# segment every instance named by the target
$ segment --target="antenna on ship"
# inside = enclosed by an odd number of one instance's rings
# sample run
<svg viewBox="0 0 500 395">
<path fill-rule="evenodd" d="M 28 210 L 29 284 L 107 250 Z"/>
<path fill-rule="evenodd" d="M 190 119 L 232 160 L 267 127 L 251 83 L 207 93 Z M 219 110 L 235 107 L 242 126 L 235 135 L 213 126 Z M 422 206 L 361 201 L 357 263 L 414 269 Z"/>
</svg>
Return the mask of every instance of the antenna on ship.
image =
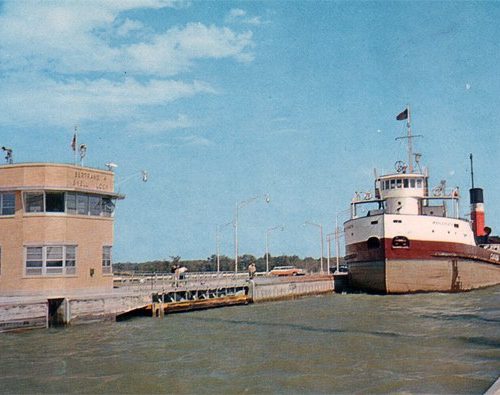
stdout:
<svg viewBox="0 0 500 395">
<path fill-rule="evenodd" d="M 411 118 L 410 107 L 411 106 L 407 105 L 405 110 L 401 112 L 401 113 L 397 115 L 396 120 L 407 120 L 407 136 L 396 137 L 396 140 L 407 138 L 408 140 L 408 145 L 407 149 L 408 155 L 408 159 L 409 173 L 413 173 L 414 169 L 413 162 L 413 138 L 418 137 L 424 137 L 421 135 L 412 135 L 411 124 Z"/>
</svg>

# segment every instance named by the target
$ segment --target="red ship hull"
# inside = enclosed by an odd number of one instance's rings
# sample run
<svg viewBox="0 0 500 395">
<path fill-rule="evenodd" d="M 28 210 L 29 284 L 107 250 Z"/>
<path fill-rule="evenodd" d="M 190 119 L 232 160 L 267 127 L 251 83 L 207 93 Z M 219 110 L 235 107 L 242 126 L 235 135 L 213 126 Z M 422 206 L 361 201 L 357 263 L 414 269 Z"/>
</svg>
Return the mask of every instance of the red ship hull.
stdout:
<svg viewBox="0 0 500 395">
<path fill-rule="evenodd" d="M 358 243 L 347 246 L 346 257 L 351 278 L 350 287 L 368 292 L 383 293 L 450 292 L 461 292 L 500 284 L 500 254 L 496 251 L 466 244 L 413 240 L 408 248 L 393 247 L 391 239 L 382 239 L 379 248 L 367 248 L 367 243 Z"/>
</svg>

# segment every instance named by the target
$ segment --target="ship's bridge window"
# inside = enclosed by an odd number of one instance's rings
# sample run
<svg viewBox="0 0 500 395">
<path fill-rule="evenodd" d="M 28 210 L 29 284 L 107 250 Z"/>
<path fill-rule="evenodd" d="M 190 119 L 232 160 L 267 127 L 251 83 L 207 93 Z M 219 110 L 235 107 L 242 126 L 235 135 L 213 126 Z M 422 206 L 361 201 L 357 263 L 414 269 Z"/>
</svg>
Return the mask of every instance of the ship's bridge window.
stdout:
<svg viewBox="0 0 500 395">
<path fill-rule="evenodd" d="M 402 179 L 397 179 L 396 181 L 396 185 L 397 189 L 401 189 L 402 187 Z"/>
<path fill-rule="evenodd" d="M 415 179 L 410 179 L 410 186 L 411 188 L 415 188 Z"/>
<path fill-rule="evenodd" d="M 420 178 L 416 180 L 416 187 L 418 188 L 422 188 L 423 183 L 422 182 L 422 178 L 421 180 Z"/>
<path fill-rule="evenodd" d="M 15 194 L 13 193 L 0 193 L 0 215 L 14 215 L 15 213 Z"/>
<path fill-rule="evenodd" d="M 389 180 L 385 180 L 385 189 L 388 190 L 389 188 Z"/>
<path fill-rule="evenodd" d="M 390 182 L 390 189 L 395 189 L 395 183 L 396 183 L 395 179 L 391 179 Z"/>
<path fill-rule="evenodd" d="M 408 182 L 409 180 L 408 179 L 404 179 L 403 182 L 403 186 L 404 188 L 408 188 L 409 186 L 409 182 Z"/>
</svg>

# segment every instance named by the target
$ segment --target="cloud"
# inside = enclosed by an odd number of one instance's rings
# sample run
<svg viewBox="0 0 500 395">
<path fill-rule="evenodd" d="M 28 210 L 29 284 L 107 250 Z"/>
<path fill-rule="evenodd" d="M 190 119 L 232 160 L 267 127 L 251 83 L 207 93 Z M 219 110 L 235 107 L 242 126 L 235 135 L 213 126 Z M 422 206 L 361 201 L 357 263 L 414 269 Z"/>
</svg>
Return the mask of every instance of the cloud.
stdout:
<svg viewBox="0 0 500 395">
<path fill-rule="evenodd" d="M 42 123 L 53 125 L 68 125 L 78 121 L 90 119 L 94 120 L 101 119 L 113 120 L 126 119 L 146 106 L 161 105 L 183 98 L 190 97 L 202 93 L 217 93 L 210 85 L 201 81 L 184 82 L 173 80 L 150 80 L 146 82 L 140 82 L 130 77 L 122 81 L 69 79 L 62 81 L 56 81 L 38 74 L 32 75 L 30 79 L 23 73 L 0 81 L 0 123 L 9 124 L 19 124 L 20 119 L 24 125 L 36 125 Z"/>
<path fill-rule="evenodd" d="M 186 136 L 175 138 L 172 142 L 149 143 L 147 144 L 147 148 L 152 149 L 172 148 L 187 147 L 207 147 L 215 145 L 212 141 L 204 137 L 193 135 Z"/>
<path fill-rule="evenodd" d="M 231 23 L 239 23 L 257 26 L 263 24 L 262 18 L 260 16 L 248 17 L 246 11 L 242 9 L 237 8 L 235 9 L 231 9 L 229 13 L 227 14 L 226 18 L 226 22 Z"/>
<path fill-rule="evenodd" d="M 184 146 L 204 146 L 204 147 L 213 145 L 215 144 L 211 141 L 203 137 L 197 136 L 186 136 L 179 139 Z"/>
<path fill-rule="evenodd" d="M 144 26 L 141 22 L 134 20 L 133 20 L 127 18 L 124 22 L 120 24 L 118 28 L 116 30 L 116 34 L 119 36 L 126 36 L 133 32 L 140 30 L 144 28 Z"/>
<path fill-rule="evenodd" d="M 128 67 L 138 72 L 153 73 L 161 75 L 174 75 L 190 69 L 194 60 L 205 58 L 219 59 L 224 58 L 233 58 L 238 61 L 243 62 L 253 61 L 254 55 L 247 50 L 253 46 L 251 31 L 236 33 L 227 28 L 221 28 L 214 26 L 206 26 L 200 23 L 191 23 L 182 28 L 175 27 L 163 34 L 155 36 L 153 40 L 132 45 L 126 49 L 126 57 L 130 59 Z"/>
<path fill-rule="evenodd" d="M 36 125 L 41 124 L 65 126 L 88 120 L 101 120 L 130 122 L 139 113 L 152 121 L 140 123 L 137 128 L 148 133 L 156 133 L 174 128 L 188 127 L 188 119 L 180 117 L 174 121 L 155 120 L 151 109 L 159 107 L 176 100 L 202 94 L 217 94 L 217 90 L 208 83 L 194 78 L 187 80 L 178 76 L 182 73 L 195 71 L 197 60 L 210 60 L 231 59 L 237 62 L 251 62 L 254 57 L 251 51 L 254 46 L 251 31 L 239 32 L 222 26 L 208 25 L 199 22 L 165 28 L 161 32 L 146 24 L 147 19 L 141 20 L 123 16 L 122 12 L 142 8 L 149 12 L 161 8 L 182 6 L 187 3 L 157 0 L 109 0 L 104 2 L 93 0 L 84 1 L 34 1 L 4 2 L 0 10 L 0 123 L 11 125 Z"/>
<path fill-rule="evenodd" d="M 149 32 L 142 22 L 131 19 L 126 19 L 116 27 L 120 12 L 141 7 L 156 8 L 171 6 L 172 2 L 152 1 L 115 1 L 95 3 L 94 7 L 87 2 L 8 2 L 4 4 L 4 11 L 0 18 L 0 56 L 3 60 L 0 66 L 0 70 L 9 71 L 25 68 L 32 70 L 51 70 L 57 73 L 68 74 L 98 72 L 130 72 L 168 76 L 189 70 L 194 60 L 204 58 L 232 58 L 238 61 L 250 61 L 254 58 L 250 51 L 253 45 L 251 31 L 237 33 L 225 27 L 207 26 L 201 23 L 189 23 L 182 27 L 176 26 L 164 32 Z M 134 36 L 138 42 L 121 42 L 118 46 L 114 41 L 125 36 Z"/>
<path fill-rule="evenodd" d="M 234 19 L 238 18 L 243 17 L 246 15 L 246 11 L 245 11 L 241 9 L 231 9 L 228 15 L 230 18 L 234 18 Z"/>
<path fill-rule="evenodd" d="M 153 134 L 165 132 L 176 129 L 185 129 L 193 126 L 193 122 L 184 114 L 179 114 L 177 119 L 172 120 L 170 119 L 166 120 L 144 121 L 139 121 L 131 123 L 127 128 L 131 132 L 136 132 Z"/>
</svg>

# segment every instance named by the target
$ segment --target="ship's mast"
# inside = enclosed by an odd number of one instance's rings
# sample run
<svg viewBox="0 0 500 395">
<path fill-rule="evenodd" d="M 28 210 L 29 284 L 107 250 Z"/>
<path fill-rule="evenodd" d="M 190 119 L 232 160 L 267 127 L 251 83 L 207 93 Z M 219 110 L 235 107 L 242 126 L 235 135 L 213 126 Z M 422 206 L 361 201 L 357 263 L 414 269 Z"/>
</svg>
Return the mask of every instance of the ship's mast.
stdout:
<svg viewBox="0 0 500 395">
<path fill-rule="evenodd" d="M 414 169 L 413 162 L 413 138 L 418 137 L 423 137 L 420 135 L 413 135 L 411 127 L 411 118 L 410 107 L 411 106 L 407 105 L 404 111 L 398 115 L 397 120 L 402 120 L 407 119 L 407 136 L 397 137 L 396 140 L 403 139 L 407 139 L 408 141 L 407 145 L 408 161 L 408 165 L 409 173 L 413 173 Z"/>
<path fill-rule="evenodd" d="M 408 117 L 407 122 L 407 128 L 408 148 L 408 155 L 409 173 L 413 173 L 414 168 L 413 167 L 413 146 L 412 141 L 413 135 L 412 137 L 411 122 L 411 116 L 410 107 L 408 104 L 407 106 Z"/>
</svg>

